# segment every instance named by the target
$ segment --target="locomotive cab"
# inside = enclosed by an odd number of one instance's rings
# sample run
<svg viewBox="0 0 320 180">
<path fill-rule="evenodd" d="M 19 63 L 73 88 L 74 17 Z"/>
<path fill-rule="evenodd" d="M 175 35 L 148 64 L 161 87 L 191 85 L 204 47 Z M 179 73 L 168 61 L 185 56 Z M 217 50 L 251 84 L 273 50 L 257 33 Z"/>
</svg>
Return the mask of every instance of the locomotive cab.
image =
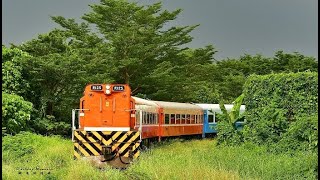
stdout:
<svg viewBox="0 0 320 180">
<path fill-rule="evenodd" d="M 91 85 L 87 85 L 84 92 L 84 96 L 80 100 L 79 126 L 80 129 L 87 131 L 130 131 L 130 123 L 131 111 L 133 111 L 133 101 L 130 94 L 131 92 L 129 85 L 119 85 L 101 84 L 97 85 L 93 84 Z"/>
</svg>

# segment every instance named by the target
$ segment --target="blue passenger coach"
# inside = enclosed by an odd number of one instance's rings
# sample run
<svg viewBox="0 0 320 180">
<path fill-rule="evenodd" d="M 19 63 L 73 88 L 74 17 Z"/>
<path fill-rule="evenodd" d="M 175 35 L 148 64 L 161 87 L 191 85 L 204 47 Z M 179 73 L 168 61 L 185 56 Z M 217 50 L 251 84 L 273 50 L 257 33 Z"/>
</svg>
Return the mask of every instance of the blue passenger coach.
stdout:
<svg viewBox="0 0 320 180">
<path fill-rule="evenodd" d="M 223 113 L 222 112 L 220 108 L 219 104 L 195 104 L 202 108 L 204 112 L 204 117 L 203 130 L 202 137 L 204 137 L 207 135 L 205 134 L 217 133 L 216 126 L 217 126 L 217 122 L 219 122 L 219 120 L 216 115 L 219 114 Z M 241 129 L 243 127 L 243 123 L 245 122 L 236 122 L 235 125 L 237 129 Z M 233 106 L 232 104 L 225 104 L 225 107 L 228 112 L 230 112 Z M 240 114 L 242 114 L 245 110 L 245 105 L 241 105 L 240 110 Z"/>
</svg>

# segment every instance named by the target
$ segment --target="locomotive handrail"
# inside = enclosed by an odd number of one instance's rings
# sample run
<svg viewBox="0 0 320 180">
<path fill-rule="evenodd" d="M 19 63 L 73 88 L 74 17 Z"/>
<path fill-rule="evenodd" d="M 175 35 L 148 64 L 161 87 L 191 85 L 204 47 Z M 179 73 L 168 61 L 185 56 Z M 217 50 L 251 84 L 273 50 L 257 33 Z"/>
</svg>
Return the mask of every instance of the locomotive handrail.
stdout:
<svg viewBox="0 0 320 180">
<path fill-rule="evenodd" d="M 75 112 L 78 111 L 83 111 L 88 110 L 88 111 L 91 109 L 72 109 L 72 141 L 74 141 L 74 130 L 76 129 L 75 124 Z M 79 121 L 79 118 L 78 119 Z"/>
</svg>

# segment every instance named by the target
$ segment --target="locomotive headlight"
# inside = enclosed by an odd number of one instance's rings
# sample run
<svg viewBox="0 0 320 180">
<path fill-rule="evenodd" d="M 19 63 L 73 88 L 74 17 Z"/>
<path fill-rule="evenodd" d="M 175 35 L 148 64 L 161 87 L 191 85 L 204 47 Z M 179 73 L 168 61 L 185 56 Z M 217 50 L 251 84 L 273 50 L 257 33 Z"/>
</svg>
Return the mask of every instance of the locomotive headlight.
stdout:
<svg viewBox="0 0 320 180">
<path fill-rule="evenodd" d="M 106 89 L 109 90 L 110 90 L 111 86 L 110 85 L 106 85 Z"/>
<path fill-rule="evenodd" d="M 106 94 L 111 94 L 111 92 L 108 88 L 106 91 Z"/>
</svg>

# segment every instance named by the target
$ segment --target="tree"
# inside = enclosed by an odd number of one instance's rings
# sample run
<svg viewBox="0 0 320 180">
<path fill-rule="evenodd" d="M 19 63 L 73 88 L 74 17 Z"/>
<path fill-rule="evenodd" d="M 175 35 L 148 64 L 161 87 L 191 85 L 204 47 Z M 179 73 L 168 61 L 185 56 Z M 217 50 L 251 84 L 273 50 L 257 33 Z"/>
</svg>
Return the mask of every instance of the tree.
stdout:
<svg viewBox="0 0 320 180">
<path fill-rule="evenodd" d="M 6 133 L 10 134 L 14 134 L 18 133 L 22 130 L 28 130 L 29 127 L 30 117 L 32 109 L 32 103 L 26 101 L 20 96 L 14 94 L 10 94 L 3 92 L 2 93 L 2 127 L 6 127 Z"/>
<path fill-rule="evenodd" d="M 166 23 L 175 19 L 181 10 L 170 12 L 161 10 L 161 4 L 157 3 L 149 6 L 140 6 L 135 3 L 130 3 L 126 1 L 102 0 L 99 4 L 91 5 L 92 11 L 82 17 L 83 22 L 79 23 L 74 19 L 67 19 L 60 16 L 52 17 L 53 21 L 59 24 L 63 29 L 55 29 L 17 47 L 33 56 L 23 67 L 23 75 L 31 86 L 25 98 L 33 103 L 37 114 L 34 127 L 37 132 L 49 131 L 51 126 L 47 123 L 69 122 L 70 110 L 77 107 L 79 99 L 86 84 L 91 83 L 129 83 L 133 90 L 133 94 L 144 93 L 155 99 L 159 99 L 171 93 L 170 99 L 161 99 L 166 100 L 192 101 L 197 98 L 192 96 L 193 91 L 187 90 L 192 86 L 189 76 L 196 82 L 198 78 L 202 78 L 192 69 L 196 66 L 198 71 L 204 66 L 210 64 L 212 60 L 212 56 L 215 52 L 212 46 L 195 49 L 182 48 L 181 46 L 191 41 L 192 37 L 188 34 L 197 26 L 174 27 L 164 28 Z M 159 72 L 170 66 L 175 67 L 168 74 L 169 79 L 161 78 L 162 82 L 158 82 Z M 208 89 L 208 83 L 204 83 L 204 89 Z M 158 89 L 152 88 L 156 85 L 160 85 Z M 160 86 L 165 83 L 168 86 Z M 162 96 L 161 92 L 166 92 Z"/>
<path fill-rule="evenodd" d="M 305 56 L 297 52 L 291 53 L 293 54 L 285 53 L 282 51 L 277 51 L 274 58 L 273 59 L 272 69 L 275 71 L 282 72 L 302 72 L 308 70 L 315 72 L 318 72 L 318 61 L 314 58 Z"/>
<path fill-rule="evenodd" d="M 204 63 L 211 61 L 214 52 L 212 45 L 202 49 L 195 49 L 191 54 L 195 56 L 187 58 L 183 53 L 187 48 L 182 48 L 182 46 L 191 41 L 192 37 L 188 34 L 198 26 L 170 27 L 166 28 L 167 22 L 175 20 L 181 11 L 181 9 L 170 12 L 166 10 L 161 10 L 161 3 L 157 3 L 147 6 L 141 6 L 134 2 L 110 0 L 101 0 L 99 4 L 90 5 L 92 11 L 84 15 L 82 18 L 85 22 L 80 24 L 76 23 L 74 19 L 67 19 L 61 16 L 53 17 L 53 20 L 64 28 L 65 33 L 69 35 L 73 40 L 74 47 L 86 47 L 87 50 L 97 52 L 86 60 L 93 63 L 95 58 L 99 58 L 98 66 L 107 67 L 103 70 L 110 72 L 111 78 L 110 82 L 125 83 L 130 84 L 135 94 L 139 92 L 158 93 L 154 91 L 150 92 L 150 87 L 156 83 L 154 78 L 155 73 L 169 64 L 174 67 L 184 65 L 191 61 Z M 93 38 L 97 44 L 89 46 Z M 102 73 L 100 69 L 96 69 L 96 73 Z M 203 58 L 196 58 L 199 54 Z M 97 29 L 89 29 L 94 26 Z M 174 69 L 179 71 L 179 68 Z M 169 77 L 168 81 L 171 81 Z M 101 49 L 97 48 L 104 47 Z"/>
<path fill-rule="evenodd" d="M 32 103 L 24 100 L 23 95 L 26 95 L 29 85 L 23 76 L 23 64 L 28 61 L 31 57 L 30 55 L 16 48 L 8 48 L 2 45 L 2 109 L 2 126 L 5 130 L 5 134 L 14 134 L 18 133 L 22 130 L 26 130 L 30 127 L 29 125 L 32 108 Z"/>
<path fill-rule="evenodd" d="M 233 99 L 234 99 L 242 93 L 243 86 L 248 76 L 252 74 L 263 75 L 274 73 L 291 72 L 302 72 L 307 70 L 315 72 L 318 72 L 318 62 L 315 58 L 302 55 L 296 52 L 291 54 L 281 51 L 277 51 L 273 57 L 265 57 L 259 54 L 255 55 L 250 55 L 246 54 L 237 59 L 227 59 L 220 61 L 214 62 L 214 66 L 211 67 L 212 71 L 211 78 L 207 78 L 209 82 L 216 85 L 216 89 L 222 96 L 224 101 L 231 103 Z"/>
<path fill-rule="evenodd" d="M 34 39 L 25 43 L 19 47 L 33 56 L 29 61 L 30 62 L 24 64 L 24 76 L 29 83 L 31 88 L 26 98 L 34 104 L 36 109 L 39 110 L 42 117 L 49 115 L 59 116 L 63 119 L 67 119 L 70 113 L 70 109 L 76 104 L 78 104 L 77 98 L 81 93 L 86 82 L 86 78 L 82 77 L 84 74 L 83 65 L 83 59 L 79 57 L 77 51 L 74 51 L 66 42 L 67 37 L 59 30 L 53 30 L 47 34 L 39 35 L 37 39 Z"/>
<path fill-rule="evenodd" d="M 207 46 L 207 47 L 194 50 L 190 49 L 183 51 L 178 55 L 185 60 L 178 63 L 180 64 L 175 64 L 178 62 L 173 62 L 165 61 L 155 67 L 153 72 L 146 78 L 145 91 L 151 99 L 182 102 L 190 102 L 213 103 L 213 100 L 217 100 L 217 93 L 214 84 L 208 83 L 207 79 L 210 75 L 209 74 L 208 67 L 212 65 L 211 62 L 212 56 L 215 52 L 212 46 Z M 157 91 L 154 90 L 153 86 L 157 86 Z"/>
<path fill-rule="evenodd" d="M 22 51 L 17 48 L 8 48 L 4 46 L 2 46 L 2 92 L 10 93 L 11 94 L 24 95 L 28 89 L 29 85 L 25 80 L 23 77 L 22 72 L 23 69 L 22 64 L 27 61 L 31 58 L 31 56 L 25 52 Z"/>
</svg>

